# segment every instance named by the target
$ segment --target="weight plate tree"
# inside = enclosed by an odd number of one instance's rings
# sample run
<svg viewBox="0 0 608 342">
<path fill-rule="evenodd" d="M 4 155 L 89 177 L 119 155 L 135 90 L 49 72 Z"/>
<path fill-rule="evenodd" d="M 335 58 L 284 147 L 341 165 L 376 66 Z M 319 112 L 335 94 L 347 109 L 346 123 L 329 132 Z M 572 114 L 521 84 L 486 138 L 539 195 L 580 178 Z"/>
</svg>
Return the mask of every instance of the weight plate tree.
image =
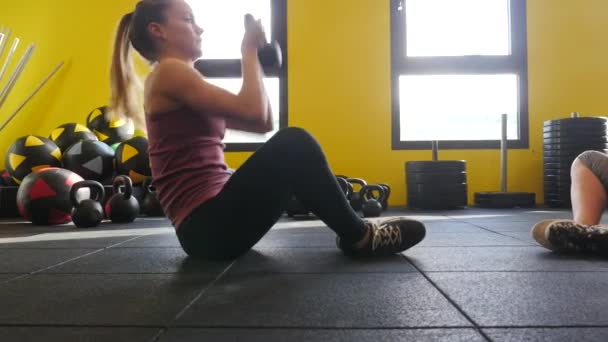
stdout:
<svg viewBox="0 0 608 342">
<path fill-rule="evenodd" d="M 508 192 L 507 179 L 507 162 L 508 158 L 507 133 L 507 114 L 501 114 L 501 141 L 500 145 L 501 159 L 501 168 L 500 173 L 501 177 L 501 190 L 492 192 L 476 192 L 474 195 L 474 199 L 476 206 L 483 208 L 509 208 L 520 207 L 525 208 L 530 207 L 534 207 L 536 194 L 527 192 Z"/>
<path fill-rule="evenodd" d="M 438 143 L 434 141 L 432 146 L 433 154 L 433 161 L 410 161 L 405 164 L 407 191 L 407 200 L 410 207 L 421 209 L 453 209 L 462 208 L 467 206 L 467 186 L 466 161 L 462 160 L 438 160 Z"/>
<path fill-rule="evenodd" d="M 571 184 L 570 167 L 577 156 L 583 152 L 590 150 L 596 150 L 604 153 L 608 152 L 608 119 L 603 117 L 579 117 L 577 113 L 573 113 L 571 118 L 567 118 L 556 120 L 545 121 L 543 127 L 543 168 L 545 204 L 550 207 L 559 208 L 571 208 L 570 188 Z"/>
</svg>

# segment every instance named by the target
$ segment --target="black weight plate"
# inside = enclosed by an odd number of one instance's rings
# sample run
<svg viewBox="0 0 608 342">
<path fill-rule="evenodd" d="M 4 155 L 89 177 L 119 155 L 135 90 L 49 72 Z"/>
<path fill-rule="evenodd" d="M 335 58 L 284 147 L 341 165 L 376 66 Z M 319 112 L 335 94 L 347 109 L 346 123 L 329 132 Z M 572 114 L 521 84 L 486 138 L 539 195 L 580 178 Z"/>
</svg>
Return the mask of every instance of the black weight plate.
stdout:
<svg viewBox="0 0 608 342">
<path fill-rule="evenodd" d="M 511 192 L 479 192 L 474 194 L 475 203 L 478 207 L 489 208 L 503 208 L 526 207 L 533 207 L 535 204 L 535 193 Z"/>
<path fill-rule="evenodd" d="M 565 163 L 563 162 L 572 163 L 580 154 L 580 153 L 576 155 L 564 155 L 556 154 L 553 152 L 548 151 L 544 151 L 543 154 L 543 162 L 547 162 L 550 163 L 554 161 Z"/>
<path fill-rule="evenodd" d="M 571 178 L 568 174 L 568 176 L 556 175 L 544 175 L 544 181 L 547 182 L 571 182 Z"/>
<path fill-rule="evenodd" d="M 434 193 L 412 192 L 408 192 L 407 197 L 408 199 L 421 200 L 425 200 L 429 199 L 440 198 L 443 200 L 455 201 L 459 201 L 463 200 L 466 201 L 468 192 L 463 192 L 441 193 Z"/>
<path fill-rule="evenodd" d="M 547 186 L 564 187 L 570 187 L 571 183 L 570 181 L 558 181 L 560 182 L 552 181 L 544 181 L 544 185 Z"/>
<path fill-rule="evenodd" d="M 571 208 L 571 203 L 570 201 L 552 200 L 545 200 L 545 205 L 552 208 Z"/>
<path fill-rule="evenodd" d="M 570 187 L 563 187 L 549 186 L 545 186 L 544 188 L 544 192 L 547 193 L 558 194 L 562 195 L 566 195 L 570 196 Z"/>
<path fill-rule="evenodd" d="M 565 164 L 572 164 L 576 157 L 544 157 L 543 159 L 543 163 L 546 164 L 554 163 Z"/>
<path fill-rule="evenodd" d="M 553 189 L 558 189 L 567 190 L 569 191 L 571 187 L 571 183 L 569 182 L 555 182 L 545 181 L 543 184 L 543 188 L 546 189 L 548 188 Z"/>
<path fill-rule="evenodd" d="M 582 153 L 588 150 L 596 150 L 592 148 L 586 148 L 586 146 L 581 146 L 574 148 L 569 146 L 551 145 L 543 145 L 542 151 L 543 153 L 543 157 L 553 157 L 570 158 L 574 158 L 578 156 Z M 599 150 L 603 150 L 600 146 Z"/>
<path fill-rule="evenodd" d="M 412 161 L 406 162 L 405 167 L 406 173 L 410 172 L 435 173 L 442 173 L 446 172 L 451 173 L 462 172 L 466 171 L 466 161 L 462 160 L 441 160 L 437 161 Z"/>
<path fill-rule="evenodd" d="M 545 198 L 559 199 L 564 200 L 570 200 L 570 195 L 569 193 L 561 192 L 549 192 L 545 191 L 544 194 Z"/>
<path fill-rule="evenodd" d="M 587 142 L 585 141 L 571 141 L 569 142 L 543 142 L 543 146 L 547 149 L 570 149 L 574 150 L 583 148 L 586 149 L 596 149 L 594 148 L 603 149 L 608 149 L 608 143 L 604 141 Z"/>
<path fill-rule="evenodd" d="M 429 197 L 407 197 L 407 202 L 411 205 L 419 207 L 422 206 L 438 206 L 442 204 L 450 206 L 465 206 L 467 203 L 467 196 L 452 197 L 434 196 Z"/>
<path fill-rule="evenodd" d="M 569 197 L 555 196 L 549 196 L 545 195 L 545 201 L 558 201 L 566 203 L 571 202 L 570 198 Z"/>
<path fill-rule="evenodd" d="M 544 186 L 548 186 L 564 188 L 568 188 L 571 186 L 571 182 L 569 181 L 562 181 L 558 182 L 552 181 L 544 181 Z"/>
<path fill-rule="evenodd" d="M 449 203 L 427 202 L 419 202 L 421 203 L 416 203 L 408 204 L 408 207 L 412 209 L 436 210 L 463 209 L 467 207 L 467 204 L 455 204 Z"/>
<path fill-rule="evenodd" d="M 545 201 L 555 201 L 570 202 L 570 196 L 564 196 L 557 194 L 545 194 Z"/>
<path fill-rule="evenodd" d="M 565 194 L 549 193 L 545 193 L 544 196 L 546 200 L 555 200 L 566 201 L 570 201 L 570 196 L 564 195 Z"/>
<path fill-rule="evenodd" d="M 450 193 L 467 192 L 467 183 L 456 183 L 454 184 L 412 184 L 407 188 L 408 192 L 423 193 Z"/>
<path fill-rule="evenodd" d="M 582 145 L 573 147 L 572 146 L 550 145 L 543 145 L 543 152 L 552 153 L 557 153 L 559 157 L 564 157 L 571 156 L 575 157 L 588 150 L 597 150 L 601 152 L 603 151 L 607 151 L 608 149 L 604 148 L 601 146 L 597 148 L 593 147 L 585 146 Z M 549 157 L 554 155 L 549 155 L 545 153 L 544 157 Z"/>
<path fill-rule="evenodd" d="M 544 192 L 547 193 L 552 193 L 565 195 L 566 193 L 569 197 L 570 193 L 570 187 L 563 187 L 549 186 L 545 186 L 544 188 Z"/>
<path fill-rule="evenodd" d="M 543 139 L 550 139 L 561 138 L 574 139 L 599 138 L 608 136 L 608 132 L 603 127 L 599 129 L 595 129 L 580 131 L 582 130 L 563 130 L 543 132 Z"/>
<path fill-rule="evenodd" d="M 543 138 L 543 145 L 566 145 L 570 144 L 575 145 L 585 145 L 583 146 L 598 144 L 606 144 L 608 141 L 608 137 L 604 136 L 600 137 L 585 137 L 571 137 L 547 138 Z"/>
<path fill-rule="evenodd" d="M 553 200 L 570 201 L 570 196 L 565 194 L 559 193 L 546 193 L 545 191 L 544 195 L 545 199 Z"/>
<path fill-rule="evenodd" d="M 543 131 L 552 130 L 573 130 L 571 131 L 581 130 L 600 129 L 608 127 L 608 125 L 605 123 L 577 122 L 579 123 L 556 124 L 547 125 L 543 125 Z"/>
<path fill-rule="evenodd" d="M 544 163 L 543 166 L 544 170 L 570 170 L 572 163 Z"/>
<path fill-rule="evenodd" d="M 492 199 L 497 198 L 504 199 L 502 198 L 515 199 L 528 199 L 535 196 L 535 193 L 521 192 L 499 192 L 477 192 L 474 194 L 475 198 L 484 199 Z"/>
<path fill-rule="evenodd" d="M 546 176 L 559 176 L 566 177 L 570 176 L 570 169 L 543 169 L 543 175 Z"/>
<path fill-rule="evenodd" d="M 547 124 L 546 121 L 543 125 L 543 129 L 569 129 L 574 130 L 582 128 L 598 128 L 607 127 L 608 123 L 604 122 L 593 122 L 587 121 L 585 122 L 579 121 L 577 122 L 569 122 L 555 123 Z"/>
<path fill-rule="evenodd" d="M 570 200 L 570 195 L 569 191 L 562 191 L 560 192 L 552 190 L 550 191 L 545 190 L 543 193 L 544 193 L 545 198 L 559 199 L 566 200 Z"/>
<path fill-rule="evenodd" d="M 559 202 L 570 203 L 571 201 L 570 197 L 568 196 L 561 196 L 553 194 L 544 194 L 544 199 L 545 203 L 548 201 Z"/>
<path fill-rule="evenodd" d="M 568 169 L 566 170 L 545 170 L 543 171 L 543 175 L 548 176 L 553 176 L 570 177 L 570 170 Z"/>
<path fill-rule="evenodd" d="M 553 194 L 559 194 L 562 196 L 570 196 L 570 187 L 545 187 L 544 186 L 543 191 L 546 195 L 548 193 Z"/>
<path fill-rule="evenodd" d="M 560 150 L 555 151 L 551 150 L 543 150 L 543 157 L 546 158 L 550 157 L 557 158 L 569 158 L 573 159 L 575 158 L 585 151 L 584 149 L 580 149 L 572 151 Z"/>
<path fill-rule="evenodd" d="M 406 184 L 428 184 L 426 183 L 434 184 L 441 183 L 439 184 L 450 183 L 466 183 L 466 172 L 455 172 L 449 173 L 450 172 L 437 173 L 428 173 L 412 172 L 408 172 L 406 176 Z"/>
<path fill-rule="evenodd" d="M 583 133 L 588 133 L 594 135 L 602 134 L 608 130 L 608 126 L 604 124 L 597 125 L 591 124 L 579 124 L 575 125 L 563 125 L 543 126 L 543 133 L 558 133 L 562 134 Z"/>
<path fill-rule="evenodd" d="M 608 118 L 604 117 L 580 117 L 576 118 L 566 118 L 551 120 L 544 121 L 543 124 L 544 127 L 549 126 L 556 126 L 584 124 L 608 124 Z"/>
<path fill-rule="evenodd" d="M 584 125 L 586 126 L 572 127 L 563 127 L 559 126 L 545 127 L 543 129 L 543 134 L 558 134 L 562 135 L 583 134 L 588 134 L 592 136 L 606 135 L 608 130 L 608 126 L 602 125 L 596 126 L 598 125 Z"/>
<path fill-rule="evenodd" d="M 568 143 L 570 144 L 543 144 L 543 149 L 550 151 L 572 151 L 573 154 L 577 151 L 592 150 L 598 149 L 602 150 L 604 149 L 608 149 L 608 144 L 604 143 L 584 144 Z"/>
<path fill-rule="evenodd" d="M 570 163 L 543 163 L 543 168 L 546 170 L 570 170 L 572 164 Z"/>
<path fill-rule="evenodd" d="M 544 193 L 547 194 L 552 194 L 561 196 L 565 196 L 570 197 L 570 189 L 568 188 L 561 188 L 549 187 L 545 187 L 544 189 Z"/>
</svg>

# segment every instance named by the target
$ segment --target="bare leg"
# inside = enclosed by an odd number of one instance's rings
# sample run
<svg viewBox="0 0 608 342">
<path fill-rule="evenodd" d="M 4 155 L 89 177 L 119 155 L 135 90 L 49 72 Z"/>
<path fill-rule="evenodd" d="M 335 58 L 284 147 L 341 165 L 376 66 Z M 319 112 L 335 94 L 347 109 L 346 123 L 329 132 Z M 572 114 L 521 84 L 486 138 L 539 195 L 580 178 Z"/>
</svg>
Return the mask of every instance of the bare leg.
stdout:
<svg viewBox="0 0 608 342">
<path fill-rule="evenodd" d="M 608 255 L 608 225 L 599 225 L 602 215 L 607 203 L 608 175 L 608 155 L 597 151 L 585 151 L 576 158 L 571 167 L 571 200 L 574 220 L 544 220 L 535 224 L 532 230 L 533 238 L 541 245 L 551 250 L 566 252 L 580 252 L 604 255 Z"/>
<path fill-rule="evenodd" d="M 571 192 L 571 197 L 574 221 L 579 224 L 588 225 L 595 225 L 599 223 L 603 212 L 606 207 L 607 201 L 607 195 L 603 185 L 598 177 L 582 162 L 577 158 L 572 165 L 571 170 L 571 177 L 572 181 Z"/>
</svg>

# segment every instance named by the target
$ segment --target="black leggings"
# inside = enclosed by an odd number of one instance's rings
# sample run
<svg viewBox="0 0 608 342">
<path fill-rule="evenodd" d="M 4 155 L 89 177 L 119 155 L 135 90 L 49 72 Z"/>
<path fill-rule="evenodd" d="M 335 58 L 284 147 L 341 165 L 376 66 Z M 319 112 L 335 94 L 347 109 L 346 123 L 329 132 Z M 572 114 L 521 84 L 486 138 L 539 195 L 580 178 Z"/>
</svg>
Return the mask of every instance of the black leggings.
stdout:
<svg viewBox="0 0 608 342">
<path fill-rule="evenodd" d="M 366 231 L 365 222 L 352 210 L 328 164 L 320 145 L 309 133 L 302 129 L 290 127 L 280 130 L 249 158 L 231 177 L 217 196 L 200 205 L 177 229 L 178 238 L 185 252 L 190 256 L 211 259 L 231 259 L 242 255 L 258 242 L 282 216 L 289 198 L 294 195 L 342 239 L 353 243 L 362 239 Z"/>
</svg>

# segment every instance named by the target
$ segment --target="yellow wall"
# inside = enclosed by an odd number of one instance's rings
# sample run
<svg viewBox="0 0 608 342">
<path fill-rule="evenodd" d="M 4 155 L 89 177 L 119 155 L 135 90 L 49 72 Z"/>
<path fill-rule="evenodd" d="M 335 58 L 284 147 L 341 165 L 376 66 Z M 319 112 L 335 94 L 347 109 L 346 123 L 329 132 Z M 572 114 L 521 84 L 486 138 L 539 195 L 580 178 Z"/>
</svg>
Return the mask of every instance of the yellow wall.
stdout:
<svg viewBox="0 0 608 342">
<path fill-rule="evenodd" d="M 404 162 L 408 160 L 430 160 L 429 151 L 391 151 L 390 38 L 388 0 L 289 0 L 288 12 L 290 125 L 306 127 L 319 139 L 335 172 L 364 178 L 371 182 L 388 182 L 394 189 L 391 204 L 405 204 Z M 0 4 L 0 25 L 8 25 L 24 40 L 20 53 L 28 42 L 39 44 L 35 54 L 6 105 L 0 111 L 0 121 L 4 119 L 44 76 L 62 59 L 67 65 L 0 135 L 0 151 L 5 151 L 16 137 L 28 133 L 45 135 L 57 125 L 72 121 L 82 122 L 91 109 L 106 102 L 108 95 L 108 73 L 113 35 L 118 17 L 131 8 L 135 1 L 125 1 L 35 0 L 25 1 L 3 0 Z M 530 115 L 530 149 L 509 151 L 509 191 L 535 191 L 542 202 L 542 161 L 541 128 L 544 120 L 564 117 L 574 110 L 587 115 L 604 115 L 606 110 L 608 44 L 604 41 L 608 34 L 608 3 L 604 0 L 529 0 L 528 5 L 528 20 Z M 499 190 L 499 152 L 495 150 L 452 150 L 440 152 L 440 159 L 466 159 L 468 164 L 470 200 L 474 191 Z M 245 153 L 229 153 L 227 158 L 232 167 L 236 167 L 249 155 Z"/>
</svg>

